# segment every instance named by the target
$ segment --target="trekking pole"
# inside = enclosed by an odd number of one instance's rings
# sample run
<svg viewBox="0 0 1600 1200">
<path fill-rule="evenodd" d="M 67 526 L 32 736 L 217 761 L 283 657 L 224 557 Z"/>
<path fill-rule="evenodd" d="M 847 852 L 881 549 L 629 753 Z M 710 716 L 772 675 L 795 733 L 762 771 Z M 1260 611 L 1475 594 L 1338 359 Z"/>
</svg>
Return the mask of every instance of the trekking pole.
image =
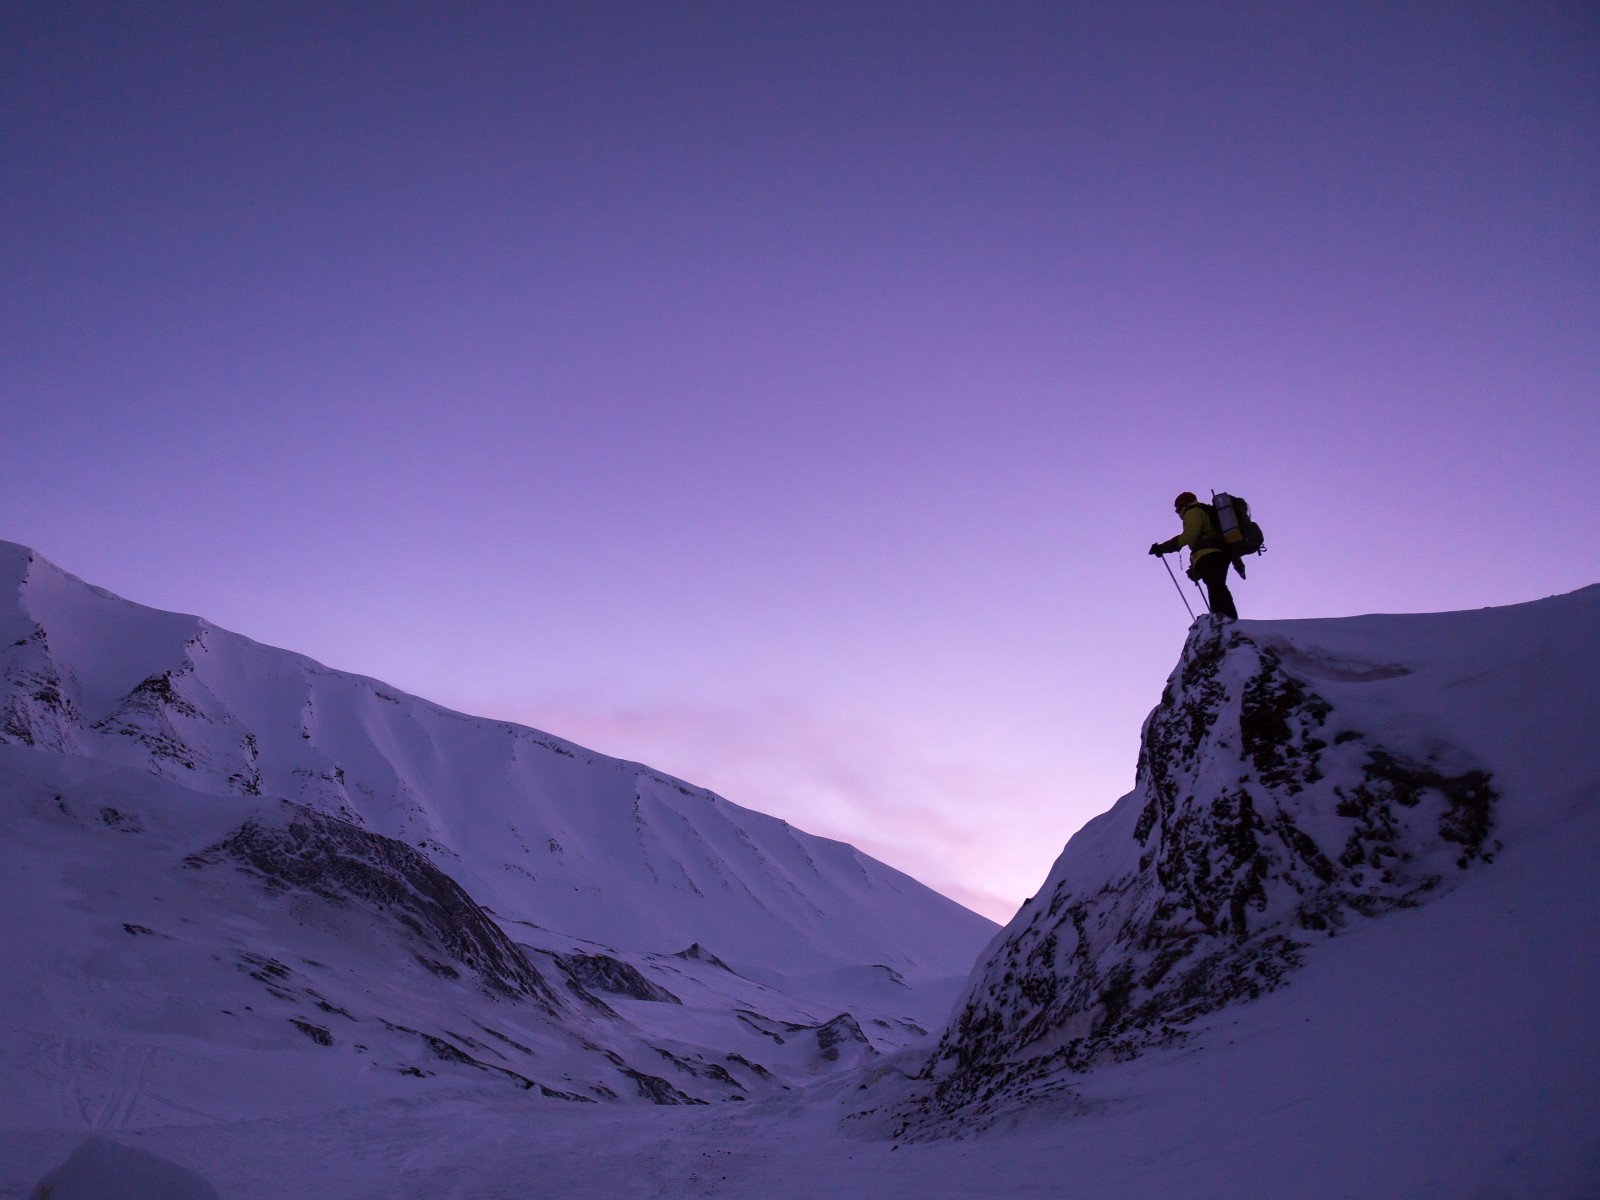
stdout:
<svg viewBox="0 0 1600 1200">
<path fill-rule="evenodd" d="M 1195 618 L 1195 614 L 1172 571 L 1164 556 L 1158 556 L 1165 567 L 1183 603 L 1191 618 L 1191 623 Z"/>
</svg>

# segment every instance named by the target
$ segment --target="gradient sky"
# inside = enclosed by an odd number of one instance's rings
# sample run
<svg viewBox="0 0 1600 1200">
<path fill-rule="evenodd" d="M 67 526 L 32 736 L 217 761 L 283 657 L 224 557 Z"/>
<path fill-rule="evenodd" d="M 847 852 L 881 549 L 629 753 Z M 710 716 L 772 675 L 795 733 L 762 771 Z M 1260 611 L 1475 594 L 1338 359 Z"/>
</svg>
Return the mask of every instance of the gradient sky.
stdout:
<svg viewBox="0 0 1600 1200">
<path fill-rule="evenodd" d="M 117 3 L 0 4 L 0 399 L 6 448 L 0 534 L 129 599 L 188 612 L 470 712 L 519 720 L 673 773 L 867 850 L 999 919 L 1035 889 L 1068 836 L 1132 785 L 1139 729 L 1180 649 L 1188 617 L 1148 545 L 1175 532 L 1174 493 L 1231 489 L 1251 499 L 1271 548 L 1236 592 L 1243 615 L 1278 618 L 1461 608 L 1533 599 L 1600 579 L 1600 5 L 1573 3 L 370 3 Z"/>
</svg>

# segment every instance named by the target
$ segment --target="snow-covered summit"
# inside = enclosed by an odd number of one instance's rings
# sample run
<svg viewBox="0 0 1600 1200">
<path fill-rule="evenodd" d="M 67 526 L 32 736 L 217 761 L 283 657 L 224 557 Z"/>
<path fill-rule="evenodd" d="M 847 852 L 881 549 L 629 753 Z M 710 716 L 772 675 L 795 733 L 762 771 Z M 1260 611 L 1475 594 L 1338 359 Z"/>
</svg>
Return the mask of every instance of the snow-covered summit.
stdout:
<svg viewBox="0 0 1600 1200">
<path fill-rule="evenodd" d="M 1282 988 L 1335 936 L 1358 935 L 1371 919 L 1429 905 L 1477 879 L 1492 888 L 1497 857 L 1600 805 L 1600 586 L 1528 604 L 1475 612 L 1283 622 L 1196 623 L 1160 702 L 1145 723 L 1135 789 L 1072 838 L 1045 882 L 984 956 L 922 1076 L 926 1085 L 906 1110 L 909 1126 L 929 1130 L 978 1121 L 1063 1087 L 1087 1070 L 1187 1042 L 1199 1019 Z"/>
<path fill-rule="evenodd" d="M 813 836 L 642 765 L 607 757 L 531 728 L 455 713 L 368 678 L 329 669 L 303 656 L 261 645 L 201 620 L 135 605 L 67 574 L 23 546 L 0 542 L 0 741 L 151 771 L 191 789 L 220 794 L 285 798 L 419 848 L 483 904 L 502 916 L 629 951 L 665 954 L 697 942 L 737 966 L 794 972 L 883 963 L 914 979 L 963 974 L 993 930 L 993 924 L 846 844 Z"/>
<path fill-rule="evenodd" d="M 23 547 L 0 542 L 0 843 L 10 868 L 0 875 L 1 957 L 13 966 L 0 983 L 0 1059 L 9 1065 L 0 1124 L 99 1129 L 309 1113 L 464 1088 L 529 1095 L 529 1103 L 699 1105 L 775 1094 L 919 1039 L 942 1018 L 994 924 L 843 843 L 816 837 L 664 774 L 522 726 L 468 716 L 186 616 L 148 609 L 81 582 Z"/>
</svg>

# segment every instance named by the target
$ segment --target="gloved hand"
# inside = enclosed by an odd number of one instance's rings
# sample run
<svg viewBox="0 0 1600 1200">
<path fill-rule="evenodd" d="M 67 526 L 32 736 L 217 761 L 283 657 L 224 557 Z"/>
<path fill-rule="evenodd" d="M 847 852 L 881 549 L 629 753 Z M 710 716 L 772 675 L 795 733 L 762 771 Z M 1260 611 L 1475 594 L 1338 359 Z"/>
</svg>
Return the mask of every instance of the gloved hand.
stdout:
<svg viewBox="0 0 1600 1200">
<path fill-rule="evenodd" d="M 1149 553 L 1150 555 L 1160 557 L 1165 553 L 1160 543 L 1155 543 L 1150 546 Z"/>
</svg>

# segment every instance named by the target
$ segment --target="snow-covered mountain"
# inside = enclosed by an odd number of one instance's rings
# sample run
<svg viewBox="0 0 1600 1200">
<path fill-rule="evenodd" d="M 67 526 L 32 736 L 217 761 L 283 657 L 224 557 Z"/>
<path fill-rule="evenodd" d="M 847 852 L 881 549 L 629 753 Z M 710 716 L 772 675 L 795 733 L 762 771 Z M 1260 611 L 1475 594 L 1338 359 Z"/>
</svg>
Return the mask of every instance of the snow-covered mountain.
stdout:
<svg viewBox="0 0 1600 1200">
<path fill-rule="evenodd" d="M 635 763 L 621 762 L 525 727 L 466 716 L 188 617 L 141 607 L 81 582 L 22 547 L 0 542 L 0 841 L 8 847 L 6 959 L 24 964 L 3 990 L 8 1059 L 29 1064 L 7 1107 L 96 1114 L 119 1105 L 179 1119 L 209 1113 L 207 1091 L 253 1079 L 247 1111 L 271 1112 L 396 1093 L 430 1076 L 493 1077 L 558 1100 L 738 1101 L 908 1042 L 941 1019 L 993 924 L 847 845 L 819 838 Z"/>
<path fill-rule="evenodd" d="M 423 849 L 478 900 L 504 914 L 630 950 L 655 951 L 701 942 L 742 965 L 788 971 L 879 963 L 917 977 L 965 972 L 988 923 L 847 845 L 812 836 L 638 764 L 612 759 L 526 727 L 469 717 L 187 617 L 141 607 L 83 583 L 21 547 L 0 543 L 0 625 L 6 693 L 0 713 L 0 736 L 9 742 L 151 771 L 199 791 L 286 798 Z"/>
<path fill-rule="evenodd" d="M 1401 928 L 1470 944 L 1485 897 L 1525 909 L 1528 856 L 1547 855 L 1600 816 L 1600 586 L 1530 604 L 1477 612 L 1290 622 L 1196 622 L 1159 705 L 1145 723 L 1135 789 L 1073 837 L 1045 882 L 983 956 L 955 1013 L 907 1094 L 889 1106 L 897 1133 L 928 1137 L 985 1126 L 1003 1115 L 1081 1101 L 1086 1080 L 1153 1053 L 1178 1058 L 1226 1012 L 1234 1023 L 1253 1020 L 1251 1002 L 1299 983 L 1339 940 L 1368 938 L 1371 927 L 1416 912 Z M 1392 973 L 1364 979 L 1386 1024 L 1441 1025 L 1451 1016 L 1410 1003 L 1420 990 Z M 1546 1011 L 1517 1014 L 1526 1021 L 1582 1020 L 1593 1000 L 1563 990 L 1560 967 L 1550 963 Z M 1594 873 L 1547 876 L 1567 897 L 1577 930 L 1595 907 Z M 1580 940 L 1567 952 L 1593 965 L 1597 948 Z M 1461 995 L 1462 1008 L 1495 1003 L 1492 995 Z M 1318 1012 L 1315 992 L 1290 1002 Z M 1474 894 L 1459 904 L 1446 903 L 1462 888 Z M 1499 863 L 1508 852 L 1519 864 L 1509 873 Z"/>
<path fill-rule="evenodd" d="M 343 1198 L 540 1195 L 1256 1198 L 1591 1197 L 1600 1193 L 1600 1023 L 1600 587 L 1500 610 L 1310 621 L 1197 622 L 1144 733 L 1134 790 L 1072 838 L 1038 893 L 1001 932 L 876 863 L 667 778 L 529 731 L 461 716 L 183 618 L 128 606 L 9 548 L 17 601 L 8 616 L 0 717 L 1 954 L 22 968 L 0 978 L 0 1194 L 21 1193 L 57 1166 L 57 1181 L 197 1169 L 231 1200 L 312 1194 Z"/>
</svg>

